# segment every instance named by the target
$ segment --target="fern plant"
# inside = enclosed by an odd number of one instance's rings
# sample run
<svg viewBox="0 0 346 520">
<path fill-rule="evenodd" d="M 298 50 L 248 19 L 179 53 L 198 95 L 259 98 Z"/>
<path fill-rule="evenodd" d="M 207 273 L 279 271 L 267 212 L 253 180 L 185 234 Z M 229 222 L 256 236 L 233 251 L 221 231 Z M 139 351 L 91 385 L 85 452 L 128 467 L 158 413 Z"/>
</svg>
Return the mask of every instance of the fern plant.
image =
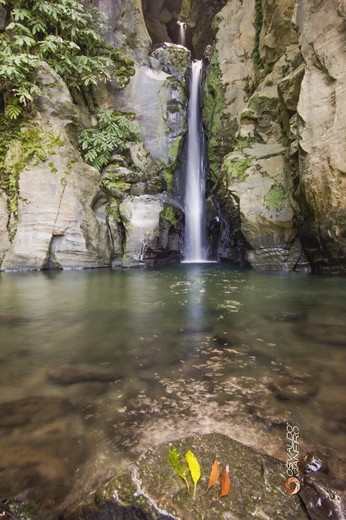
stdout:
<svg viewBox="0 0 346 520">
<path fill-rule="evenodd" d="M 124 87 L 134 72 L 134 65 L 131 58 L 122 54 L 119 50 L 107 46 L 100 34 L 102 26 L 100 14 L 93 6 L 92 0 L 0 0 L 0 4 L 7 9 L 10 19 L 5 31 L 0 34 L 0 91 L 7 94 L 9 104 L 15 106 L 14 97 L 23 106 L 27 106 L 40 91 L 35 82 L 35 72 L 41 60 L 46 61 L 65 81 L 69 87 L 78 90 L 88 90 L 100 80 L 116 80 L 120 87 Z M 12 118 L 20 114 L 11 108 L 9 112 Z"/>
<path fill-rule="evenodd" d="M 98 124 L 95 127 L 86 129 L 81 132 L 78 139 L 81 151 L 85 160 L 100 171 L 103 168 L 108 165 L 111 154 L 115 151 L 122 151 L 126 149 L 129 142 L 134 142 L 139 140 L 140 136 L 138 126 L 130 120 L 128 115 L 118 113 L 110 109 L 99 110 L 96 115 Z"/>
</svg>

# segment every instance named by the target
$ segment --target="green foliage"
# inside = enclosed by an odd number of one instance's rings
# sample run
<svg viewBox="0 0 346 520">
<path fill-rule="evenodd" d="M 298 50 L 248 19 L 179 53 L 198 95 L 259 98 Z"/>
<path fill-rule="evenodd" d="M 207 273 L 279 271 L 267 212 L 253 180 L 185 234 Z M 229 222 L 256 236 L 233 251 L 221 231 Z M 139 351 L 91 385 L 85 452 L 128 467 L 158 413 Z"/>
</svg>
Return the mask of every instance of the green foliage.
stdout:
<svg viewBox="0 0 346 520">
<path fill-rule="evenodd" d="M 4 33 L 0 34 L 0 93 L 5 92 L 11 99 L 10 104 L 14 106 L 13 97 L 17 99 L 21 105 L 25 106 L 31 103 L 35 95 L 40 94 L 40 89 L 35 83 L 35 72 L 41 59 L 46 61 L 65 81 L 69 87 L 78 90 L 87 90 L 99 80 L 116 80 L 120 87 L 124 87 L 135 70 L 132 59 L 123 55 L 119 50 L 107 46 L 99 33 L 102 26 L 99 12 L 93 8 L 91 0 L 13 0 L 0 0 L 0 4 L 4 5 L 10 12 L 10 21 Z M 20 113 L 12 108 L 7 115 L 12 118 L 18 117 Z"/>
<path fill-rule="evenodd" d="M 263 68 L 262 60 L 261 59 L 259 49 L 260 35 L 262 27 L 263 21 L 262 0 L 255 0 L 255 41 L 252 56 L 253 61 L 255 69 L 259 70 Z"/>
<path fill-rule="evenodd" d="M 280 184 L 276 184 L 271 187 L 267 193 L 264 198 L 264 202 L 265 206 L 269 209 L 276 210 L 281 210 L 284 205 L 288 203 L 288 193 L 284 186 Z"/>
<path fill-rule="evenodd" d="M 194 490 L 193 495 L 196 496 L 196 490 L 197 484 L 201 476 L 201 470 L 200 465 L 196 457 L 192 451 L 188 450 L 185 455 L 187 466 L 181 462 L 181 457 L 179 452 L 175 447 L 171 447 L 169 451 L 169 461 L 179 477 L 185 481 L 188 490 L 189 492 L 189 488 L 188 475 L 190 475 L 194 486 Z"/>
<path fill-rule="evenodd" d="M 87 162 L 99 170 L 108 165 L 112 152 L 126 150 L 128 142 L 138 141 L 140 137 L 137 125 L 130 121 L 129 116 L 118 113 L 113 110 L 109 109 L 107 110 L 99 110 L 96 115 L 98 123 L 96 127 L 86 129 L 81 132 L 78 139 L 81 151 L 86 162 Z"/>
<path fill-rule="evenodd" d="M 222 169 L 226 174 L 229 179 L 234 182 L 243 182 L 247 179 L 248 175 L 247 170 L 252 164 L 251 159 L 247 157 L 242 159 L 235 157 L 226 158 L 222 166 Z"/>
<path fill-rule="evenodd" d="M 106 177 L 102 179 L 101 185 L 106 191 L 110 192 L 114 197 L 114 192 L 120 192 L 122 193 L 127 192 L 131 189 L 131 184 L 124 181 L 125 180 L 118 179 L 114 173 L 113 174 L 109 173 Z"/>
<path fill-rule="evenodd" d="M 190 1 L 188 0 L 182 0 L 182 5 L 181 10 L 179 14 L 180 15 L 179 18 L 182 19 L 187 19 L 188 16 L 190 11 Z"/>
<path fill-rule="evenodd" d="M 175 227 L 177 227 L 178 223 L 178 221 L 173 207 L 169 205 L 165 205 L 163 210 L 161 211 L 160 216 L 161 218 L 167 222 Z"/>
<path fill-rule="evenodd" d="M 118 205 L 115 206 L 113 203 L 108 203 L 105 209 L 108 216 L 110 218 L 115 222 L 118 224 L 119 224 L 123 221 L 122 220 L 120 212 Z"/>
<path fill-rule="evenodd" d="M 169 460 L 172 466 L 175 470 L 178 476 L 183 479 L 186 484 L 188 490 L 189 492 L 189 484 L 187 478 L 188 472 L 188 468 L 184 465 L 181 462 L 181 457 L 178 451 L 175 447 L 171 447 L 169 451 Z"/>
</svg>

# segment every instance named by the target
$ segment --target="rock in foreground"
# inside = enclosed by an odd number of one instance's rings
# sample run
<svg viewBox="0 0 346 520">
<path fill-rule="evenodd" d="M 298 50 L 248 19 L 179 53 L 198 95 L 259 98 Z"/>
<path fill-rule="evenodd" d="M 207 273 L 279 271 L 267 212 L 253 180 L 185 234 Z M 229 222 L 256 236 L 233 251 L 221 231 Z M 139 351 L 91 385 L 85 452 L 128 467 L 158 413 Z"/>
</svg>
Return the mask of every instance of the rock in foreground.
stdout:
<svg viewBox="0 0 346 520">
<path fill-rule="evenodd" d="M 259 453 L 219 433 L 200 436 L 190 437 L 173 443 L 183 458 L 188 450 L 192 450 L 198 459 L 201 467 L 201 478 L 197 486 L 196 498 L 187 488 L 183 480 L 177 476 L 168 459 L 169 450 L 172 444 L 164 444 L 145 453 L 129 468 L 121 471 L 94 494 L 71 507 L 61 516 L 61 520 L 69 520 L 156 519 L 182 519 L 187 520 L 206 519 L 223 519 L 242 520 L 246 518 L 292 520 L 306 520 L 308 517 L 298 497 L 287 494 L 284 487 L 286 476 L 284 463 Z M 216 458 L 222 466 L 229 463 L 231 476 L 231 490 L 228 496 L 220 498 L 220 487 L 218 483 L 206 493 L 207 484 L 211 467 Z"/>
</svg>

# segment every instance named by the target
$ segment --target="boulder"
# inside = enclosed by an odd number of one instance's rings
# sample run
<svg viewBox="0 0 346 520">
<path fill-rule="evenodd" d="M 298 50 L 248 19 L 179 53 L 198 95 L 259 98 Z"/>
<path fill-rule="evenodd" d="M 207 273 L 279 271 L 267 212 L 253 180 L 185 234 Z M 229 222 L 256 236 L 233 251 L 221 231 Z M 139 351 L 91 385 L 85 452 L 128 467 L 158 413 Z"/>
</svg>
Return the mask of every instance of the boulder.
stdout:
<svg viewBox="0 0 346 520">
<path fill-rule="evenodd" d="M 311 520 L 324 520 L 330 518 L 337 520 L 344 520 L 346 516 L 346 486 L 345 481 L 319 471 L 303 475 L 300 495 L 305 504 L 308 513 Z"/>
<path fill-rule="evenodd" d="M 19 269 L 66 268 L 81 267 L 99 267 L 110 265 L 111 248 L 108 237 L 105 223 L 99 222 L 92 208 L 93 200 L 98 191 L 99 175 L 95 169 L 81 162 L 76 162 L 70 168 L 66 149 L 60 149 L 52 158 L 54 169 L 46 163 L 26 167 L 20 175 L 19 184 L 20 198 L 18 206 L 18 225 L 16 235 L 10 248 L 6 254 L 1 267 L 6 270 Z"/>
<path fill-rule="evenodd" d="M 186 484 L 175 472 L 169 461 L 168 455 L 172 444 L 167 443 L 147 451 L 128 469 L 119 472 L 114 478 L 107 482 L 95 493 L 66 510 L 62 515 L 62 520 L 100 520 L 104 518 L 110 519 L 175 519 L 194 520 L 198 518 L 243 520 L 244 518 L 267 519 L 279 518 L 283 520 L 288 519 L 308 520 L 308 517 L 298 497 L 289 495 L 285 490 L 285 464 L 262 454 L 224 435 L 218 434 L 211 434 L 194 437 L 190 437 L 174 442 L 174 446 L 184 458 L 186 451 L 191 450 L 198 459 L 201 469 L 201 478 L 197 485 L 196 496 L 193 496 L 193 486 L 192 481 L 188 490 Z M 220 481 L 206 493 L 211 466 L 216 458 L 222 467 L 228 464 L 230 468 L 231 488 L 229 495 L 220 498 Z"/>
<path fill-rule="evenodd" d="M 160 265 L 162 263 L 171 263 L 179 260 L 180 254 L 179 221 L 174 215 L 174 211 L 172 207 L 171 212 L 172 218 L 167 218 L 164 211 L 165 205 L 165 198 L 161 195 L 142 195 L 126 197 L 119 207 L 119 211 L 125 230 L 126 236 L 122 266 L 127 267 Z"/>
</svg>

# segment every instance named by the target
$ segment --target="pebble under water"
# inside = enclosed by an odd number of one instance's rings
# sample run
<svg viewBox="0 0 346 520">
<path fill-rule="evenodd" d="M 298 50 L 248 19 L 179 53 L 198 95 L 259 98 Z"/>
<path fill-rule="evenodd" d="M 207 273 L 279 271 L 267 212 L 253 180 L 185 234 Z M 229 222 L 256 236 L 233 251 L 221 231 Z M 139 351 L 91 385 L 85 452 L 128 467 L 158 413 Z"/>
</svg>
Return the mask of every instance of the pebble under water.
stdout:
<svg viewBox="0 0 346 520">
<path fill-rule="evenodd" d="M 54 519 L 65 506 L 94 487 L 144 450 L 161 442 L 197 433 L 221 432 L 285 462 L 287 458 L 286 423 L 299 427 L 299 452 L 318 450 L 327 458 L 331 471 L 342 478 L 346 475 L 345 438 L 346 427 L 345 386 L 345 348 L 346 340 L 345 307 L 346 279 L 298 274 L 269 274 L 237 270 L 214 264 L 186 265 L 158 270 L 101 270 L 64 272 L 4 273 L 0 274 L 0 454 L 0 499 L 18 499 L 32 503 L 37 518 Z"/>
</svg>

